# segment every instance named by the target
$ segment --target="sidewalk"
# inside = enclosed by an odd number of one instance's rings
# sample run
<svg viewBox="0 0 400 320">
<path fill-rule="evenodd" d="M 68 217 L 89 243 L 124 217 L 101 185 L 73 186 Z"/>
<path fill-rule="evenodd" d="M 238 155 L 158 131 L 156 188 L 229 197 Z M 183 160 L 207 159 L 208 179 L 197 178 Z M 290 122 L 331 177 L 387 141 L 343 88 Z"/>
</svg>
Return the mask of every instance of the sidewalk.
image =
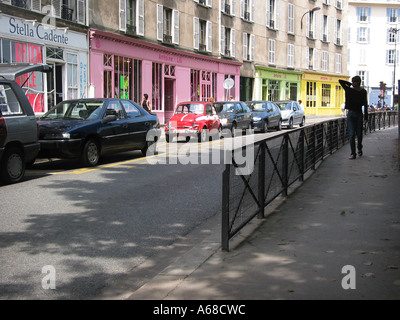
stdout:
<svg viewBox="0 0 400 320">
<path fill-rule="evenodd" d="M 216 222 L 214 234 L 187 252 L 162 272 L 128 297 L 128 299 L 208 300 L 245 299 L 251 300 L 270 299 L 400 299 L 400 169 L 398 143 L 398 128 L 394 127 L 369 134 L 364 138 L 364 156 L 353 160 L 347 159 L 350 153 L 348 144 L 323 161 L 316 171 L 297 189 L 273 209 L 272 213 L 262 220 L 253 219 L 253 230 L 245 230 L 231 240 L 230 252 L 220 251 L 220 224 Z M 355 278 L 350 280 L 350 271 L 342 272 L 342 268 L 349 265 L 354 267 Z M 355 284 L 355 289 L 342 289 L 342 278 L 346 284 Z"/>
</svg>

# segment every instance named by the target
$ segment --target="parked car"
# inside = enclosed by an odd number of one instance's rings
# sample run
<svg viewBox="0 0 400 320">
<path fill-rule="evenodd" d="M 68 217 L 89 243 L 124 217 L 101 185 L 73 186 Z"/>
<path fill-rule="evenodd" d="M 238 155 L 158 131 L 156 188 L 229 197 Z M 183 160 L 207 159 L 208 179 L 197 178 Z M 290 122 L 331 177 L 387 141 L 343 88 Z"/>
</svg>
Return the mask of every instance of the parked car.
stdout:
<svg viewBox="0 0 400 320">
<path fill-rule="evenodd" d="M 247 129 L 251 129 L 253 125 L 253 118 L 252 113 L 250 109 L 244 102 L 232 101 L 228 101 L 224 102 L 213 102 L 221 122 L 223 130 L 228 129 L 234 136 L 236 128 L 242 130 Z"/>
<path fill-rule="evenodd" d="M 273 103 L 268 101 L 247 101 L 246 104 L 251 109 L 253 117 L 253 126 L 255 130 L 263 132 L 267 132 L 269 128 L 274 128 L 277 130 L 281 130 L 282 120 L 281 112 L 278 106 Z"/>
<path fill-rule="evenodd" d="M 144 155 L 151 144 L 155 143 L 160 135 L 159 122 L 156 115 L 150 114 L 138 105 L 129 100 L 108 98 L 109 99 L 92 98 L 88 99 L 67 100 L 58 104 L 46 113 L 39 119 L 40 135 L 39 140 L 41 147 L 39 157 L 72 158 L 80 158 L 84 166 L 96 166 L 101 155 L 131 150 L 141 150 Z"/>
<path fill-rule="evenodd" d="M 40 147 L 38 140 L 38 134 L 39 130 L 37 125 L 36 118 L 31 105 L 23 90 L 14 79 L 19 76 L 36 71 L 45 72 L 52 70 L 49 65 L 41 64 L 35 64 L 20 63 L 16 64 L 0 64 L 0 179 L 4 184 L 20 182 L 24 178 L 26 164 L 33 162 L 39 151 Z"/>
<path fill-rule="evenodd" d="M 275 104 L 280 108 L 282 117 L 282 125 L 287 127 L 289 128 L 293 128 L 293 124 L 294 125 L 304 126 L 305 122 L 305 115 L 304 111 L 299 104 L 295 101 L 285 100 L 287 101 L 276 101 Z"/>
<path fill-rule="evenodd" d="M 221 124 L 214 107 L 211 102 L 195 101 L 193 102 L 183 102 L 178 104 L 172 117 L 167 123 L 165 127 L 165 132 L 166 142 L 170 142 L 173 137 L 185 136 L 187 140 L 192 136 L 196 136 L 199 142 L 203 142 L 208 140 L 211 135 L 220 137 L 221 131 Z"/>
</svg>

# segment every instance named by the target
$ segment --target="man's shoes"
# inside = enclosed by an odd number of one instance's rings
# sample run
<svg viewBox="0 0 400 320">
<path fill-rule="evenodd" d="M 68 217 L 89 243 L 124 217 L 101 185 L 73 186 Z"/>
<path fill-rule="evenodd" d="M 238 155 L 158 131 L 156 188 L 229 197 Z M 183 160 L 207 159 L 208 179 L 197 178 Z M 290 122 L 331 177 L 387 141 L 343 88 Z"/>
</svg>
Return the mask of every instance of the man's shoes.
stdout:
<svg viewBox="0 0 400 320">
<path fill-rule="evenodd" d="M 355 154 L 351 154 L 349 158 L 351 160 L 356 159 L 356 155 Z"/>
<path fill-rule="evenodd" d="M 358 156 L 360 157 L 364 154 L 363 153 L 360 149 L 358 152 Z"/>
</svg>

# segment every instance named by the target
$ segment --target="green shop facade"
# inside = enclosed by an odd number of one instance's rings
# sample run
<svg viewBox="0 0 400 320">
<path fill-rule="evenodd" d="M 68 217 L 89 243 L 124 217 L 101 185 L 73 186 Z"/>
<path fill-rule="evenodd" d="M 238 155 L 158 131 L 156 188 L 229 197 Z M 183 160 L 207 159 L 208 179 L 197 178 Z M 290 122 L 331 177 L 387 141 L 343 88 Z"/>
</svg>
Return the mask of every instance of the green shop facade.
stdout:
<svg viewBox="0 0 400 320">
<path fill-rule="evenodd" d="M 301 83 L 302 77 L 302 72 L 298 72 L 274 69 L 260 66 L 255 66 L 254 92 L 253 96 L 253 100 L 265 100 L 269 101 L 290 100 L 298 101 L 300 98 Z"/>
</svg>

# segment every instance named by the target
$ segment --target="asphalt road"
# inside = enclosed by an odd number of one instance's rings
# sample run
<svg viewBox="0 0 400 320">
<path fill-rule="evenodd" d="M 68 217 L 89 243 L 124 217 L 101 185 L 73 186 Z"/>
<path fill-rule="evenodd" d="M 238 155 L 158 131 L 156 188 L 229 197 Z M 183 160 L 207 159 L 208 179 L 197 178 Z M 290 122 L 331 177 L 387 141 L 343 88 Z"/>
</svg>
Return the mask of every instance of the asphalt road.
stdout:
<svg viewBox="0 0 400 320">
<path fill-rule="evenodd" d="M 223 163 L 224 155 L 220 152 L 228 138 L 203 144 L 181 142 L 168 144 L 161 138 L 156 156 L 143 157 L 136 151 L 105 158 L 99 166 L 94 168 L 81 168 L 76 161 L 38 161 L 33 168 L 27 171 L 25 180 L 18 184 L 0 187 L 0 299 L 95 299 L 113 286 L 120 285 L 119 291 L 132 290 L 141 286 L 197 241 L 192 235 L 196 230 L 199 237 L 209 231 L 207 223 L 220 215 Z M 310 120 L 307 124 L 322 120 L 316 117 Z"/>
</svg>

